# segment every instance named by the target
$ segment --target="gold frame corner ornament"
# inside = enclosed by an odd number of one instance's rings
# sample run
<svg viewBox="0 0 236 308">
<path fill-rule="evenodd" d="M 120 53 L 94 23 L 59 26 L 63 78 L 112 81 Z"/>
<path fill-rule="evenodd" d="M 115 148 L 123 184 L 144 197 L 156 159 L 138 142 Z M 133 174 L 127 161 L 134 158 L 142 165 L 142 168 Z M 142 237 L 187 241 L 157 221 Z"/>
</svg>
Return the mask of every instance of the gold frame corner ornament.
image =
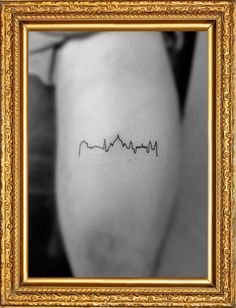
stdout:
<svg viewBox="0 0 236 308">
<path fill-rule="evenodd" d="M 235 3 L 229 0 L 176 1 L 75 1 L 8 0 L 0 2 L 1 12 L 1 210 L 0 214 L 1 232 L 1 284 L 1 306 L 92 306 L 107 307 L 130 306 L 183 307 L 233 307 L 235 294 L 234 231 L 234 199 L 235 194 L 234 169 L 235 165 L 234 158 L 235 141 L 234 137 L 235 121 L 235 58 L 233 52 L 235 46 Z M 28 193 L 27 180 L 28 172 L 27 143 L 28 125 L 27 115 L 28 71 L 27 67 L 28 51 L 27 39 L 29 31 L 49 31 L 129 30 L 166 31 L 208 31 L 208 141 L 209 149 L 208 159 L 209 191 L 208 210 L 208 277 L 196 279 L 96 279 L 62 278 L 28 278 L 28 227 L 27 214 L 28 208 L 27 199 Z"/>
</svg>

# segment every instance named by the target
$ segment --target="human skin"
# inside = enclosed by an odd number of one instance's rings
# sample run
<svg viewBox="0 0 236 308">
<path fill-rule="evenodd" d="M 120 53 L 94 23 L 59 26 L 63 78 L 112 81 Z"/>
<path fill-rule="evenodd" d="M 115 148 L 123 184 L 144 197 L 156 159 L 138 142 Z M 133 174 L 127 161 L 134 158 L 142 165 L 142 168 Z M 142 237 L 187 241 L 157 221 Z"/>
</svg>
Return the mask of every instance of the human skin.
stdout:
<svg viewBox="0 0 236 308">
<path fill-rule="evenodd" d="M 155 275 L 156 265 L 171 210 L 175 204 L 175 199 L 178 187 L 178 174 L 180 150 L 180 121 L 178 101 L 171 70 L 161 33 L 155 32 L 104 32 L 81 40 L 77 39 L 68 41 L 57 53 L 54 78 L 56 87 L 57 121 L 56 195 L 59 223 L 63 240 L 73 275 L 77 277 L 149 277 Z M 149 154 L 143 149 L 138 150 L 136 154 L 124 148 L 117 144 L 108 153 L 100 149 L 88 149 L 84 146 L 79 157 L 79 144 L 84 139 L 91 145 L 103 145 L 103 139 L 112 142 L 118 134 L 127 144 L 130 140 L 136 145 L 146 144 L 150 141 L 158 143 L 158 157 L 153 150 Z"/>
</svg>

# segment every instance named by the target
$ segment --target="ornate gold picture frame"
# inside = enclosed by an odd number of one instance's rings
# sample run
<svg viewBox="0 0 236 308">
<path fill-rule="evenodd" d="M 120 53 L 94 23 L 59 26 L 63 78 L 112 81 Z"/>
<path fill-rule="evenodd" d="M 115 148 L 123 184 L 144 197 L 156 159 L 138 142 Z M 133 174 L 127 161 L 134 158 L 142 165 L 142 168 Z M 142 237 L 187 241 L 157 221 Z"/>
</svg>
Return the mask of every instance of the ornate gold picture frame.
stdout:
<svg viewBox="0 0 236 308">
<path fill-rule="evenodd" d="M 233 1 L 96 1 L 12 1 L 0 1 L 1 9 L 1 214 L 0 218 L 1 228 L 1 306 L 52 306 L 82 307 L 86 306 L 111 307 L 137 306 L 162 307 L 234 307 L 235 270 L 234 257 L 234 163 L 234 93 L 235 89 L 234 60 L 235 36 L 234 20 L 235 6 Z M 208 277 L 190 278 L 108 278 L 33 278 L 28 275 L 28 121 L 27 115 L 28 93 L 28 31 L 71 31 L 206 31 L 208 35 L 208 243 Z"/>
</svg>

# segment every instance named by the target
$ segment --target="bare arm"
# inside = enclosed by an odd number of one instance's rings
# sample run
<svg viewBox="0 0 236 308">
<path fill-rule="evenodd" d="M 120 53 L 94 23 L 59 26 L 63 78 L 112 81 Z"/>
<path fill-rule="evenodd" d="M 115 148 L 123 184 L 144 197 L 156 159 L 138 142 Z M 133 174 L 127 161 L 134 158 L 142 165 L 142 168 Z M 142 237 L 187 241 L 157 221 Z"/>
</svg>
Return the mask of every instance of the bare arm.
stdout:
<svg viewBox="0 0 236 308">
<path fill-rule="evenodd" d="M 174 205 L 177 186 L 177 175 L 179 163 L 180 129 L 177 95 L 162 38 L 160 33 L 132 32 L 108 32 L 96 35 L 82 41 L 78 40 L 70 41 L 59 51 L 56 64 L 57 68 L 55 73 L 57 110 L 57 174 L 56 179 L 59 220 L 68 257 L 74 276 L 108 276 L 152 276 L 171 209 Z M 116 139 L 118 135 L 127 146 L 132 141 L 133 148 L 142 145 L 136 152 L 123 147 L 118 143 L 108 151 L 102 150 L 105 138 L 108 146 Z M 147 151 L 146 147 L 149 141 L 154 145 L 156 140 L 158 144 L 158 157 L 153 150 Z M 90 148 L 84 144 L 81 155 L 79 156 L 79 145 L 84 139 L 89 146 L 97 145 L 100 147 Z"/>
</svg>

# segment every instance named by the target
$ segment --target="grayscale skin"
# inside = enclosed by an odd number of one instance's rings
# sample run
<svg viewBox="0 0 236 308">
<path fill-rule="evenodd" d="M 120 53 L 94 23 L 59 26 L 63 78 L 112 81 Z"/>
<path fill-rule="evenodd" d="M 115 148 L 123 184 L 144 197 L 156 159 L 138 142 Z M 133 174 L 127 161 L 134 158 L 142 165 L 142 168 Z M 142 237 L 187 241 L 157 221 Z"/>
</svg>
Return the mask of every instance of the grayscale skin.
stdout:
<svg viewBox="0 0 236 308">
<path fill-rule="evenodd" d="M 59 223 L 70 266 L 74 277 L 149 277 L 154 275 L 171 210 L 175 205 L 178 188 L 180 150 L 181 146 L 180 133 L 181 129 L 177 93 L 161 33 L 155 32 L 102 32 L 83 40 L 76 39 L 70 40 L 58 51 L 55 68 L 54 80 L 56 87 L 57 123 L 56 193 Z M 90 145 L 104 146 L 104 138 L 108 144 L 114 141 L 118 135 L 127 145 L 131 140 L 134 146 L 147 145 L 149 141 L 158 143 L 158 157 L 152 149 L 149 153 L 143 148 L 138 149 L 136 153 L 123 147 L 119 141 L 106 152 L 98 147 L 90 149 L 84 144 L 79 155 L 80 142 L 84 140 Z"/>
</svg>

